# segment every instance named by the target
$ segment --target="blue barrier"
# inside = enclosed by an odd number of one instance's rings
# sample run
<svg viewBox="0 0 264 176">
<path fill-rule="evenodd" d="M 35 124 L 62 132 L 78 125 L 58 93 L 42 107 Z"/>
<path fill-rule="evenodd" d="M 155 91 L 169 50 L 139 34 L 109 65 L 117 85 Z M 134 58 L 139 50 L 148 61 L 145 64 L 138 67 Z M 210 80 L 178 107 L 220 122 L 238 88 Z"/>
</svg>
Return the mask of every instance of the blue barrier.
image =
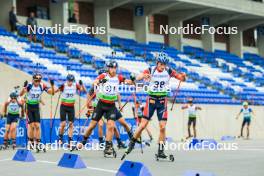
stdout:
<svg viewBox="0 0 264 176">
<path fill-rule="evenodd" d="M 64 153 L 58 164 L 58 166 L 63 167 L 72 168 L 77 169 L 86 168 L 86 167 L 85 163 L 84 163 L 79 155 L 75 154 L 68 153 Z"/>
<path fill-rule="evenodd" d="M 143 163 L 130 161 L 124 161 L 120 167 L 117 173 L 116 172 L 116 176 L 152 176 L 152 175 L 148 169 Z"/>
<path fill-rule="evenodd" d="M 21 146 L 25 146 L 26 140 L 26 122 L 23 118 L 23 120 L 19 120 L 17 127 L 17 140 L 16 138 L 17 145 Z M 42 119 L 41 122 L 41 126 L 42 132 L 41 139 L 42 143 L 49 143 L 50 141 L 50 119 Z M 79 136 L 79 132 L 81 132 L 81 136 L 83 134 L 85 130 L 88 126 L 84 127 L 83 126 L 86 120 L 87 119 L 81 119 L 79 125 L 79 120 L 74 121 L 74 133 L 73 140 L 77 140 Z M 54 141 L 58 139 L 59 127 L 60 120 L 55 118 L 54 123 L 53 129 L 52 131 L 51 142 L 56 142 Z M 122 140 L 127 140 L 129 139 L 127 133 L 123 127 L 117 121 L 116 125 L 120 133 L 120 136 Z M 1 119 L 0 122 L 0 144 L 3 144 L 3 138 L 5 131 L 5 119 Z M 126 119 L 127 123 L 132 127 L 132 130 L 135 130 L 137 126 L 136 123 L 134 119 Z M 98 138 L 98 128 L 96 127 L 91 136 L 91 138 Z M 67 140 L 67 132 L 65 132 L 64 139 L 65 140 Z M 80 137 L 79 140 L 83 140 Z M 104 131 L 105 133 L 105 129 L 104 127 Z"/>
<path fill-rule="evenodd" d="M 223 136 L 221 137 L 221 141 L 231 141 L 236 139 L 236 137 L 234 136 L 230 136 L 226 135 L 228 136 Z"/>
<path fill-rule="evenodd" d="M 22 149 L 18 149 L 12 160 L 17 161 L 28 162 L 32 162 L 36 161 L 30 150 Z"/>
<path fill-rule="evenodd" d="M 189 148 L 192 149 L 215 149 L 213 150 L 217 149 L 217 143 L 215 139 L 198 139 L 194 138 L 194 140 L 193 138 L 189 144 Z"/>
</svg>

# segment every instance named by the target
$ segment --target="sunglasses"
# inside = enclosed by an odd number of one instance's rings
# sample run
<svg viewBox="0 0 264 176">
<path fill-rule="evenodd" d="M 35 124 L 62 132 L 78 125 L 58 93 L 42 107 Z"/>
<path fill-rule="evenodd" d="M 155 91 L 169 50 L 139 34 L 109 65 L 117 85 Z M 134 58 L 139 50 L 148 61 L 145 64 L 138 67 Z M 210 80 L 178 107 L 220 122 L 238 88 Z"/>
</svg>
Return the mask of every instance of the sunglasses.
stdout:
<svg viewBox="0 0 264 176">
<path fill-rule="evenodd" d="M 41 79 L 34 79 L 34 82 L 41 82 Z"/>
</svg>

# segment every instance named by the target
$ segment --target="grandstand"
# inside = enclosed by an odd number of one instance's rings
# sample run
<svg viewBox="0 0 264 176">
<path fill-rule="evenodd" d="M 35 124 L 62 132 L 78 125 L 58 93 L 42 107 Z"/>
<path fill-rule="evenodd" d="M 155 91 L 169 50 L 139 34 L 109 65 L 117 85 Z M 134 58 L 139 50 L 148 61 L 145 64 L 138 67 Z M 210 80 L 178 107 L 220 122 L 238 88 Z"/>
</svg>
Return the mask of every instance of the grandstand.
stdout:
<svg viewBox="0 0 264 176">
<path fill-rule="evenodd" d="M 157 57 L 160 53 L 167 53 L 169 60 L 168 66 L 179 72 L 185 72 L 188 79 L 182 83 L 178 92 L 179 81 L 175 79 L 170 79 L 169 110 L 176 94 L 176 107 L 173 111 L 169 111 L 169 121 L 166 134 L 176 142 L 186 136 L 186 118 L 187 114 L 180 109 L 181 105 L 185 104 L 191 96 L 203 110 L 199 114 L 197 130 L 200 138 L 213 138 L 219 140 L 225 135 L 237 136 L 240 129 L 240 122 L 236 121 L 235 117 L 241 108 L 242 102 L 248 101 L 256 115 L 256 119 L 252 121 L 251 130 L 252 143 L 241 140 L 242 146 L 252 145 L 254 149 L 258 148 L 260 153 L 263 154 L 263 148 L 259 149 L 263 138 L 264 120 L 263 116 L 264 110 L 264 2 L 249 0 L 199 0 L 171 0 L 167 1 L 157 0 L 113 0 L 109 1 L 97 0 L 40 0 L 36 1 L 24 0 L 1 0 L 0 5 L 0 77 L 2 83 L 0 87 L 0 105 L 7 99 L 12 88 L 18 85 L 22 86 L 25 79 L 30 81 L 33 74 L 37 72 L 42 73 L 45 83 L 54 80 L 57 87 L 64 83 L 68 74 L 73 74 L 77 80 L 82 80 L 87 90 L 91 89 L 93 81 L 97 78 L 99 70 L 104 69 L 106 61 L 115 60 L 119 64 L 118 73 L 127 78 L 132 74 L 138 75 L 150 67 L 156 65 Z M 244 171 L 245 164 L 241 160 L 247 160 L 254 163 L 254 158 L 245 153 L 245 157 L 240 158 L 246 151 L 240 151 L 233 161 L 228 156 L 212 155 L 208 153 L 203 156 L 195 154 L 194 157 L 204 157 L 208 164 L 218 158 L 221 164 L 228 162 L 238 162 L 233 171 L 231 163 L 229 172 L 223 167 L 218 167 L 217 163 L 213 163 L 210 169 L 206 169 L 205 164 L 199 163 L 194 159 L 194 165 L 188 165 L 185 159 L 183 165 L 169 165 L 174 169 L 181 169 L 176 173 L 181 176 L 184 169 L 193 170 L 200 169 L 215 173 L 215 175 L 264 175 L 260 165 L 264 160 L 258 156 L 257 151 L 253 151 L 252 155 L 257 158 L 256 165 L 247 171 Z M 34 35 L 27 32 L 26 19 L 31 9 L 37 13 L 38 27 L 51 27 L 58 23 L 65 27 L 74 25 L 82 29 L 89 27 L 105 27 L 105 34 L 79 34 L 75 32 L 68 34 L 59 33 L 55 34 L 48 28 L 42 33 L 38 32 Z M 213 27 L 237 27 L 237 34 L 212 34 L 207 31 L 203 34 L 160 33 L 160 26 L 179 27 L 183 28 L 191 24 L 195 27 L 206 25 Z M 53 97 L 43 94 L 43 99 L 46 105 L 41 107 L 43 118 L 52 118 L 51 113 L 58 115 L 54 118 L 59 118 L 59 111 L 56 107 L 58 96 Z M 125 88 L 120 90 L 122 103 L 129 102 L 123 113 L 124 117 L 132 121 L 132 106 L 134 106 L 134 99 L 130 98 L 134 91 L 129 91 Z M 11 7 L 15 5 L 18 21 L 17 32 L 11 32 L 8 23 L 8 13 Z M 153 171 L 153 175 L 161 175 L 160 169 L 169 171 L 164 175 L 174 175 L 173 171 L 162 164 L 159 169 L 152 163 L 150 152 L 146 153 L 146 161 L 140 159 L 141 162 L 151 162 L 149 166 Z M 150 127 L 156 139 L 159 133 L 156 115 Z M 136 99 L 146 104 L 147 93 L 141 90 L 136 93 Z M 77 23 L 67 22 L 72 12 L 76 15 Z M 80 94 L 81 99 L 76 102 L 84 105 L 86 94 Z M 89 157 L 89 162 L 96 164 L 104 162 L 101 158 L 97 161 L 92 161 Z M 116 172 L 107 167 L 106 172 L 110 175 Z M 94 175 L 101 175 L 93 167 Z M 81 112 L 81 119 L 85 119 L 85 113 Z M 111 163 L 116 168 L 119 163 Z M 6 159 L 0 157 L 0 170 L 2 159 Z M 45 160 L 42 164 L 52 162 Z M 97 153 L 91 156 L 96 159 Z M 136 155 L 131 158 L 137 160 Z M 183 152 L 179 154 L 184 158 Z"/>
</svg>

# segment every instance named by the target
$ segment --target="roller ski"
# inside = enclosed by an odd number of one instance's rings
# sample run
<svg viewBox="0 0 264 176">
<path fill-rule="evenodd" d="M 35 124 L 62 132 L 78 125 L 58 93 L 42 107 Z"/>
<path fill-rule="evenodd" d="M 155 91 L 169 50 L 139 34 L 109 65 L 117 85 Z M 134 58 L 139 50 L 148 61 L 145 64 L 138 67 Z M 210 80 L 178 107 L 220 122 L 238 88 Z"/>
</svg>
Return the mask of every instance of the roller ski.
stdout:
<svg viewBox="0 0 264 176">
<path fill-rule="evenodd" d="M 9 147 L 9 145 L 4 145 L 0 147 L 1 150 L 7 150 Z"/>
<path fill-rule="evenodd" d="M 38 143 L 36 145 L 36 153 L 38 153 L 42 151 L 42 152 L 46 153 L 46 145 L 42 144 L 39 144 L 40 141 L 38 141 Z"/>
<path fill-rule="evenodd" d="M 104 157 L 114 156 L 112 157 L 116 158 L 117 156 L 117 154 L 113 147 L 113 146 L 112 142 L 107 142 L 106 140 L 106 144 L 104 152 Z"/>
<path fill-rule="evenodd" d="M 159 144 L 159 147 L 158 152 L 159 153 L 155 154 L 156 161 L 163 160 L 168 160 L 172 162 L 174 162 L 174 156 L 172 155 L 167 156 L 164 152 L 164 144 Z"/>
<path fill-rule="evenodd" d="M 80 149 L 87 144 L 87 140 L 88 138 L 83 137 L 85 138 L 81 141 L 83 142 L 77 143 L 75 146 L 74 144 L 70 150 L 70 152 L 73 152 L 75 150 L 79 150 Z"/>
<path fill-rule="evenodd" d="M 70 137 L 67 145 L 67 148 L 71 151 L 75 145 L 73 145 L 73 139 L 71 138 Z"/>
<path fill-rule="evenodd" d="M 130 141 L 130 142 L 126 151 L 122 157 L 121 156 L 121 160 L 124 160 L 126 156 L 130 153 L 131 153 L 134 148 L 137 141 L 136 139 L 132 138 Z"/>
<path fill-rule="evenodd" d="M 3 149 L 1 150 L 5 150 L 9 149 L 9 141 L 5 139 L 4 142 L 4 143 L 1 148 Z"/>
<path fill-rule="evenodd" d="M 193 138 L 192 134 L 191 136 L 188 136 L 181 139 L 181 142 L 187 142 L 187 141 L 192 139 Z"/>
<path fill-rule="evenodd" d="M 164 154 L 158 154 L 160 153 L 156 154 L 155 155 L 156 161 L 163 160 L 168 160 L 169 158 L 169 161 L 174 162 L 174 157 L 175 156 L 171 155 L 168 156 L 163 153 Z"/>
</svg>

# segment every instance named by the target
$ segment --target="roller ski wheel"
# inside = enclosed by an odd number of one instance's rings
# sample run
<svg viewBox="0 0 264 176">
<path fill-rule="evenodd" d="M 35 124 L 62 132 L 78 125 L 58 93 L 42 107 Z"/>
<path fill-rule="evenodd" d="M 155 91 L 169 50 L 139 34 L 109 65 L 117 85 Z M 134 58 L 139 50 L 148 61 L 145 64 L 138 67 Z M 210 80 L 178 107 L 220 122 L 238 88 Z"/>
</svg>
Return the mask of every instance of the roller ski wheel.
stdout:
<svg viewBox="0 0 264 176">
<path fill-rule="evenodd" d="M 169 158 L 171 162 L 174 162 L 174 156 L 173 155 L 169 155 Z"/>
<path fill-rule="evenodd" d="M 13 145 L 12 148 L 14 151 L 16 149 L 16 145 Z"/>
<path fill-rule="evenodd" d="M 165 154 L 163 155 L 155 154 L 155 157 L 156 161 L 164 160 L 168 160 L 169 161 L 174 162 L 174 160 L 175 160 L 173 155 L 166 156 Z"/>
</svg>

